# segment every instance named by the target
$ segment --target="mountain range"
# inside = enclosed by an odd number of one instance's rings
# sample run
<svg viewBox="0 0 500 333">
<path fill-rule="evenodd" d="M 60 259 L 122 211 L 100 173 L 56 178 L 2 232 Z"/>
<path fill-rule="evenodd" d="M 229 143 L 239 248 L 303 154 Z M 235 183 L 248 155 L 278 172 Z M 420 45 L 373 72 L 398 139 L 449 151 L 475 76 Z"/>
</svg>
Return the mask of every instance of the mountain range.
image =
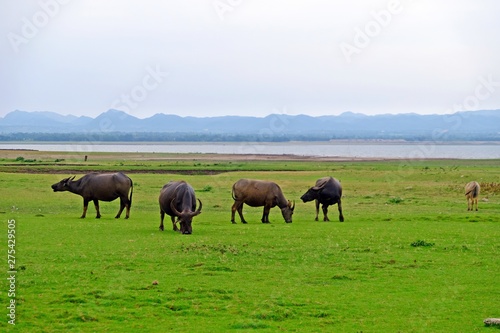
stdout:
<svg viewBox="0 0 500 333">
<path fill-rule="evenodd" d="M 500 110 L 483 110 L 458 112 L 446 115 L 421 115 L 413 113 L 399 114 L 369 115 L 347 112 L 337 116 L 320 116 L 273 114 L 263 117 L 240 116 L 196 117 L 184 117 L 168 114 L 157 114 L 148 118 L 141 119 L 119 110 L 111 109 L 94 118 L 86 116 L 62 115 L 53 112 L 43 111 L 30 112 L 15 110 L 0 119 L 0 139 L 14 133 L 92 133 L 101 135 L 115 133 L 185 133 L 211 135 L 259 135 L 263 138 L 282 136 L 292 139 L 314 137 L 330 139 L 341 138 L 376 138 L 414 139 L 425 140 L 429 139 L 494 140 L 500 141 Z"/>
</svg>

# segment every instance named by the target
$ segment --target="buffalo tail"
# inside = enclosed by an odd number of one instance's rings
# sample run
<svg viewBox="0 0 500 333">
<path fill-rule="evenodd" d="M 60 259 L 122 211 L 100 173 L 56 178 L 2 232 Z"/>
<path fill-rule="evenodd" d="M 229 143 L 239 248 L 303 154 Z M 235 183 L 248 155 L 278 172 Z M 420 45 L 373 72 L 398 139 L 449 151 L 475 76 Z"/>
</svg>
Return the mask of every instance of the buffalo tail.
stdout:
<svg viewBox="0 0 500 333">
<path fill-rule="evenodd" d="M 132 204 L 133 188 L 133 181 L 129 178 L 131 186 L 129 201 L 129 207 L 130 209 Z"/>
</svg>

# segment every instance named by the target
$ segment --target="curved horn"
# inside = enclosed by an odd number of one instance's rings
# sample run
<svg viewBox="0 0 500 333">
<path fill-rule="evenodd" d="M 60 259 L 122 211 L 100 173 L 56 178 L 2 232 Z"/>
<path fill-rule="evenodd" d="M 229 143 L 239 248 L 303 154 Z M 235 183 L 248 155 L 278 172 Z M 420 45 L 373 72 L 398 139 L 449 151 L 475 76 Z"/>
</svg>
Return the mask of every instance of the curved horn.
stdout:
<svg viewBox="0 0 500 333">
<path fill-rule="evenodd" d="M 199 204 L 198 209 L 194 212 L 188 215 L 191 217 L 191 218 L 200 214 L 201 213 L 202 203 L 200 199 L 198 199 Z"/>
<path fill-rule="evenodd" d="M 174 200 L 176 199 L 172 199 L 170 203 L 170 207 L 174 214 L 178 217 L 182 216 L 181 215 L 181 214 L 176 208 L 174 204 Z"/>
<path fill-rule="evenodd" d="M 60 182 L 67 182 L 72 181 L 75 177 L 76 176 L 70 177 L 72 176 L 69 177 L 64 179 Z"/>
<path fill-rule="evenodd" d="M 193 216 L 196 216 L 200 214 L 201 212 L 202 207 L 202 203 L 200 199 L 198 199 L 199 205 L 197 210 L 195 211 Z"/>
<path fill-rule="evenodd" d="M 291 201 L 289 201 L 290 205 L 290 209 L 293 211 L 295 207 L 295 201 L 294 199 L 293 204 L 293 206 Z"/>
<path fill-rule="evenodd" d="M 68 184 L 72 181 L 73 181 L 76 176 L 72 176 L 74 177 L 69 177 L 65 179 L 64 179 L 61 181 L 65 183 Z"/>
</svg>

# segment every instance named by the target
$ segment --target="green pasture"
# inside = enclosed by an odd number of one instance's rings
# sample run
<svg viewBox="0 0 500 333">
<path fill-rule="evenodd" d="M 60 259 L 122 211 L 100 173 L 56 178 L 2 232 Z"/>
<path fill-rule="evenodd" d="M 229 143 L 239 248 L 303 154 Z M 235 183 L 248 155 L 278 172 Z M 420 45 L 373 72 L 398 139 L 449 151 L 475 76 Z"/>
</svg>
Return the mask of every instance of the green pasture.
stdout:
<svg viewBox="0 0 500 333">
<path fill-rule="evenodd" d="M 206 160 L 199 155 L 180 160 L 175 156 L 133 156 L 105 155 L 86 162 L 63 154 L 59 156 L 37 156 L 33 162 L 11 156 L 0 161 L 0 216 L 3 220 L 0 241 L 4 259 L 2 276 L 7 277 L 8 221 L 15 220 L 16 297 L 15 330 L 21 332 L 412 332 L 494 332 L 498 329 L 483 325 L 484 318 L 500 316 L 500 161 L 451 160 L 360 162 Z M 135 182 L 130 220 L 114 219 L 119 202 L 101 203 L 102 219 L 95 219 L 95 208 L 90 204 L 86 219 L 81 219 L 82 198 L 72 193 L 53 193 L 49 185 L 71 175 L 80 176 L 91 170 L 123 170 Z M 277 207 L 270 211 L 271 224 L 260 223 L 262 209 L 245 206 L 243 211 L 249 224 L 230 224 L 231 184 L 243 177 L 277 181 L 288 199 L 297 201 L 292 224 L 285 224 Z M 166 181 L 184 179 L 190 183 L 203 203 L 202 214 L 194 218 L 192 236 L 173 232 L 168 222 L 164 232 L 159 231 L 158 193 Z M 343 208 L 346 222 L 338 222 L 337 206 L 330 207 L 330 222 L 314 222 L 314 203 L 303 203 L 298 199 L 317 179 L 329 174 L 341 180 L 344 189 Z M 462 187 L 472 179 L 484 184 L 477 212 L 468 212 Z M 15 329 L 8 323 L 9 281 L 4 277 L 0 296 L 3 311 L 0 330 Z"/>
</svg>

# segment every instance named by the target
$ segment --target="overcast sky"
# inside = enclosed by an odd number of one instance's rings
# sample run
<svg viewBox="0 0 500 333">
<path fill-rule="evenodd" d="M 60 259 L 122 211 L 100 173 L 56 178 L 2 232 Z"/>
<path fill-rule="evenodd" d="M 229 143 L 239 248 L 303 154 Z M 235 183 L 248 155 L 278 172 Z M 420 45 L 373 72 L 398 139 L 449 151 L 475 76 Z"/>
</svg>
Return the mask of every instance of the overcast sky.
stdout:
<svg viewBox="0 0 500 333">
<path fill-rule="evenodd" d="M 0 117 L 16 109 L 28 111 L 52 111 L 64 114 L 95 116 L 111 108 L 120 109 L 141 118 L 164 112 L 184 116 L 236 115 L 264 116 L 273 113 L 320 115 L 337 115 L 347 111 L 369 114 L 394 113 L 447 114 L 460 109 L 500 109 L 500 1 L 490 0 L 350 0 L 340 1 L 328 0 L 55 0 L 0 0 Z"/>
</svg>

